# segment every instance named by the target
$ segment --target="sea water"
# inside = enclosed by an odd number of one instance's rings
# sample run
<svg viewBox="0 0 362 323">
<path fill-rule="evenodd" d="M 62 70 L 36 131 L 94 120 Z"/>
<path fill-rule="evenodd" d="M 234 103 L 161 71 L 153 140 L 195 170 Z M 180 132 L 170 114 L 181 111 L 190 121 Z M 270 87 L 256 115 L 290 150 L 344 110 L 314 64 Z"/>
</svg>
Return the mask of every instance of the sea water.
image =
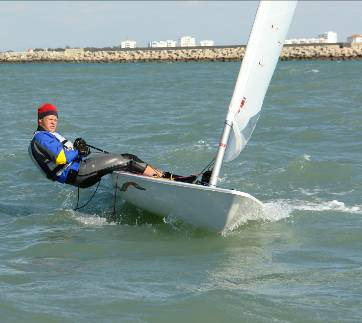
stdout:
<svg viewBox="0 0 362 323">
<path fill-rule="evenodd" d="M 42 102 L 51 102 L 59 107 L 59 133 L 72 140 L 80 136 L 90 144 L 111 152 L 132 153 L 160 168 L 180 174 L 198 173 L 214 157 L 240 64 L 235 62 L 94 64 L 46 64 L 0 65 L 1 138 L 0 147 L 0 322 L 319 322 L 356 322 L 362 319 L 362 161 L 361 62 L 328 61 L 288 62 L 279 62 L 264 102 L 263 111 L 250 142 L 237 160 L 224 165 L 219 186 L 249 192 L 265 204 L 265 212 L 254 219 L 243 219 L 235 230 L 223 235 L 196 228 L 171 218 L 159 218 L 124 203 L 114 192 L 109 178 L 103 179 L 94 197 L 86 207 L 74 212 L 77 199 L 76 189 L 46 180 L 32 163 L 26 151 L 36 125 L 36 109 Z M 80 204 L 87 202 L 95 188 L 80 191 Z"/>
</svg>

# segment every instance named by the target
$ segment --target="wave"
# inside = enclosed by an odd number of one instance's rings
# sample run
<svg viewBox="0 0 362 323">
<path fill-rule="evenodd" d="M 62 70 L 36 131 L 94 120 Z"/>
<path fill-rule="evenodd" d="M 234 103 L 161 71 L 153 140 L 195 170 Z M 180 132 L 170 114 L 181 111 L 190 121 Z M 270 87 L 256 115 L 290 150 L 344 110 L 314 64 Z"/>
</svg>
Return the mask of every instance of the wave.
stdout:
<svg viewBox="0 0 362 323">
<path fill-rule="evenodd" d="M 232 231 L 250 222 L 275 222 L 294 216 L 295 211 L 300 211 L 323 212 L 329 211 L 345 213 L 362 215 L 362 206 L 360 205 L 349 206 L 342 202 L 337 200 L 323 201 L 315 201 L 315 202 L 300 200 L 275 200 L 264 203 L 263 211 L 257 210 L 251 212 L 247 215 L 241 216 L 228 232 Z M 115 225 L 120 222 L 110 221 L 108 217 L 104 215 L 80 213 L 69 209 L 72 218 L 81 223 L 87 226 L 94 226 Z M 192 230 L 190 226 L 178 219 L 177 219 L 170 216 L 163 219 L 163 223 L 167 224 L 177 231 Z M 140 215 L 134 214 L 135 218 Z M 158 225 L 161 223 L 153 223 Z"/>
<path fill-rule="evenodd" d="M 331 211 L 336 212 L 362 215 L 362 205 L 347 205 L 343 202 L 335 199 L 331 200 L 324 200 L 316 198 L 312 201 L 298 199 L 280 199 L 265 201 L 263 210 L 251 210 L 247 214 L 241 215 L 238 220 L 228 232 L 232 231 L 248 223 L 257 222 L 276 222 L 294 216 L 296 211 L 325 212 Z M 192 231 L 189 225 L 181 221 L 170 216 L 162 219 L 161 217 L 156 220 L 154 215 L 150 215 L 146 212 L 141 211 L 136 208 L 131 207 L 130 210 L 122 210 L 120 217 L 121 221 L 113 221 L 106 213 L 108 212 L 101 211 L 102 214 L 97 213 L 89 214 L 75 211 L 71 209 L 67 208 L 71 218 L 84 225 L 89 226 L 98 226 L 122 224 L 136 224 L 148 223 L 152 225 L 159 225 L 163 223 L 168 225 L 177 231 Z M 310 196 L 316 194 L 319 190 L 311 192 L 306 192 L 306 196 Z M 69 206 L 69 200 L 72 194 L 69 194 L 64 204 Z M 134 219 L 138 218 L 137 222 L 129 219 Z M 308 159 L 307 155 L 304 159 Z"/>
<path fill-rule="evenodd" d="M 323 201 L 315 201 L 315 202 L 299 200 L 277 200 L 265 203 L 265 219 L 274 221 L 286 218 L 292 215 L 293 211 L 306 211 L 321 212 L 330 211 L 347 213 L 356 214 L 362 214 L 362 206 L 360 205 L 349 206 L 342 202 L 337 200 Z"/>
<path fill-rule="evenodd" d="M 300 200 L 275 200 L 264 203 L 264 207 L 261 212 L 257 210 L 251 212 L 247 215 L 242 215 L 234 225 L 222 234 L 225 236 L 247 224 L 253 222 L 275 222 L 294 216 L 294 211 L 301 211 L 322 212 L 329 211 L 362 215 L 362 205 L 348 206 L 344 203 L 337 200 L 313 202 Z"/>
<path fill-rule="evenodd" d="M 192 145 L 192 150 L 200 150 L 205 151 L 203 150 L 209 151 L 215 148 L 214 145 L 211 144 L 206 140 L 201 139 L 197 141 L 198 142 Z"/>
<path fill-rule="evenodd" d="M 84 225 L 89 226 L 96 226 L 112 225 L 116 225 L 116 222 L 114 222 L 108 221 L 106 217 L 100 216 L 96 214 L 82 214 L 78 212 L 71 210 L 70 211 L 71 213 L 71 217 L 78 222 Z"/>
<path fill-rule="evenodd" d="M 306 72 L 311 73 L 309 72 L 313 73 L 317 73 L 321 72 L 317 69 L 311 69 L 313 70 L 309 70 Z"/>
</svg>

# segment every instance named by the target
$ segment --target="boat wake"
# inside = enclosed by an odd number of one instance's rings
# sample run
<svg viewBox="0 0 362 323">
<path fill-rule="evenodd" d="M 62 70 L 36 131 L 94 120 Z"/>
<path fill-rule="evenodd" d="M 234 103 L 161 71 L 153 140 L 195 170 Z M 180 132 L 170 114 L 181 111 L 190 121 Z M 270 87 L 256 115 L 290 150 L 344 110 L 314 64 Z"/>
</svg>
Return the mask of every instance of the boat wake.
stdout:
<svg viewBox="0 0 362 323">
<path fill-rule="evenodd" d="M 116 225 L 116 222 L 109 221 L 106 217 L 100 216 L 96 214 L 88 214 L 80 213 L 76 211 L 70 210 L 71 214 L 71 217 L 78 222 L 86 226 L 93 226 L 98 227 L 96 226 L 112 225 Z"/>
<path fill-rule="evenodd" d="M 276 222 L 296 215 L 296 212 L 300 211 L 321 212 L 336 212 L 353 214 L 362 215 L 362 205 L 348 206 L 343 202 L 337 200 L 325 201 L 315 201 L 315 202 L 299 200 L 275 200 L 264 203 L 264 208 L 261 210 L 252 210 L 247 214 L 240 215 L 240 216 L 233 226 L 228 229 L 226 234 L 252 222 Z"/>
<path fill-rule="evenodd" d="M 298 215 L 297 213 L 306 211 L 315 212 L 335 212 L 362 215 L 362 205 L 347 205 L 343 202 L 336 200 L 325 200 L 317 199 L 311 201 L 292 199 L 278 199 L 265 202 L 263 208 L 250 209 L 247 213 L 241 214 L 234 223 L 224 234 L 233 231 L 250 223 L 255 222 L 276 222 Z M 164 218 L 150 219 L 156 216 L 152 215 L 133 207 L 119 215 L 118 221 L 110 219 L 108 212 L 104 211 L 92 213 L 93 214 L 76 211 L 69 209 L 69 203 L 71 196 L 70 193 L 64 204 L 71 218 L 84 225 L 89 226 L 98 226 L 124 224 L 132 224 L 137 225 L 147 223 L 154 225 L 166 224 L 177 231 L 192 231 L 192 226 L 185 223 L 179 219 L 169 216 Z M 133 218 L 132 222 L 129 218 Z"/>
<path fill-rule="evenodd" d="M 337 200 L 314 202 L 299 200 L 275 200 L 264 203 L 264 207 L 262 210 L 258 209 L 252 210 L 246 214 L 241 215 L 233 225 L 226 231 L 222 234 L 237 230 L 239 228 L 252 222 L 277 222 L 291 217 L 296 215 L 295 213 L 299 211 L 324 212 L 328 212 L 328 211 L 362 215 L 362 205 L 348 206 L 344 203 Z M 88 214 L 75 211 L 69 210 L 71 218 L 86 226 L 94 226 L 115 225 L 122 224 L 118 221 L 112 221 L 104 214 L 100 215 L 96 214 Z M 163 218 L 163 223 L 170 226 L 177 231 L 192 231 L 192 226 L 187 224 L 180 220 L 171 216 Z M 140 217 L 138 213 L 135 217 Z M 158 225 L 161 223 L 155 223 Z"/>
<path fill-rule="evenodd" d="M 260 220 L 273 222 L 288 218 L 295 215 L 295 212 L 301 211 L 320 212 L 336 212 L 353 214 L 362 215 L 362 206 L 360 205 L 349 206 L 342 202 L 337 200 L 323 201 L 322 200 L 313 202 L 309 201 L 297 200 L 277 200 L 273 201 L 270 201 L 264 204 L 265 206 Z"/>
<path fill-rule="evenodd" d="M 362 214 L 362 206 L 360 205 L 348 206 L 343 202 L 336 200 L 331 200 L 327 201 L 319 200 L 313 202 L 309 201 L 297 200 L 277 200 L 266 203 L 266 208 L 274 209 L 280 211 L 281 214 L 285 214 L 288 216 L 282 216 L 279 218 L 284 218 L 290 216 L 295 211 L 307 211 L 320 212 L 329 211 L 346 213 L 357 214 Z"/>
<path fill-rule="evenodd" d="M 75 195 L 77 194 L 73 191 L 66 193 L 64 202 L 62 206 L 66 211 L 70 218 L 84 225 L 89 226 L 95 226 L 114 225 L 117 223 L 109 220 L 108 212 L 104 211 L 98 204 L 96 210 L 93 209 L 93 213 L 89 213 L 89 208 L 82 210 L 78 211 L 74 210 L 74 204 L 76 199 Z"/>
</svg>

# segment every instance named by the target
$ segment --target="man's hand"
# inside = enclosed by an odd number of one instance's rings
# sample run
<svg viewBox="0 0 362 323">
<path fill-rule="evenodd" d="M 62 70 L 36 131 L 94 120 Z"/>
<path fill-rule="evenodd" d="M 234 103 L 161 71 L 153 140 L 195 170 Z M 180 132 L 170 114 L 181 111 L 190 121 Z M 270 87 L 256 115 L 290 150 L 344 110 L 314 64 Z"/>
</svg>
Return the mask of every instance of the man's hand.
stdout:
<svg viewBox="0 0 362 323">
<path fill-rule="evenodd" d="M 75 138 L 74 145 L 73 143 L 74 148 L 78 150 L 79 154 L 81 157 L 85 157 L 89 155 L 90 153 L 90 149 L 87 145 L 85 140 L 81 138 L 77 138 L 76 140 Z"/>
</svg>

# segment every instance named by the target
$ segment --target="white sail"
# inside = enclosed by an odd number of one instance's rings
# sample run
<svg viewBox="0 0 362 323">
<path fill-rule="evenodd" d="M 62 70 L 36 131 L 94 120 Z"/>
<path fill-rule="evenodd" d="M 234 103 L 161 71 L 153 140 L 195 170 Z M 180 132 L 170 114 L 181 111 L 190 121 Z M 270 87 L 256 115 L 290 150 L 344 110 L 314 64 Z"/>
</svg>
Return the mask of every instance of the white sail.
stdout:
<svg viewBox="0 0 362 323">
<path fill-rule="evenodd" d="M 232 130 L 228 142 L 224 157 L 224 161 L 230 161 L 236 158 L 244 148 L 251 136 L 259 116 L 263 101 L 278 60 L 290 25 L 297 1 L 261 1 L 259 5 L 240 70 L 233 95 L 229 107 L 227 119 L 232 121 Z"/>
</svg>

